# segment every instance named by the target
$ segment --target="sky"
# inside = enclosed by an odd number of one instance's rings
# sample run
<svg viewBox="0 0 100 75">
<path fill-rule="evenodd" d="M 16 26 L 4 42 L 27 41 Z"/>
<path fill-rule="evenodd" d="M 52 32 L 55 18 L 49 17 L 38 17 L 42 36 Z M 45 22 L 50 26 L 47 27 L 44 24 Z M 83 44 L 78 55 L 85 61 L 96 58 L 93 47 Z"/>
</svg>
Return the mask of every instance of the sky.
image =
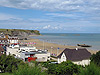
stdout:
<svg viewBox="0 0 100 75">
<path fill-rule="evenodd" d="M 23 29 L 34 30 L 38 30 L 42 33 L 100 33 L 100 0 L 0 0 L 0 28 L 13 29 Z"/>
</svg>

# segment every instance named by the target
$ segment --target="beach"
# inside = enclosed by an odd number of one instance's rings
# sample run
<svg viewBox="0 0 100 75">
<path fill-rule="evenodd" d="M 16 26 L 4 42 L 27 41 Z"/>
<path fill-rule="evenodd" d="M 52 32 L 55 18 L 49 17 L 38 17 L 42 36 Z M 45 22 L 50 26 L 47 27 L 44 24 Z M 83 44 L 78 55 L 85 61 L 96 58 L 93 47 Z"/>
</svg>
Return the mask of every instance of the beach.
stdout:
<svg viewBox="0 0 100 75">
<path fill-rule="evenodd" d="M 41 41 L 38 39 L 34 39 L 30 38 L 27 40 L 19 40 L 19 42 L 33 42 L 37 43 L 31 46 L 35 46 L 38 50 L 39 49 L 45 50 L 43 49 L 48 50 L 48 52 L 52 53 L 50 54 L 54 54 L 58 55 L 66 48 L 72 48 L 70 49 L 77 48 L 82 48 L 80 47 L 67 45 L 62 45 L 53 43 L 43 42 L 45 41 Z M 97 50 L 92 50 L 88 49 L 88 51 L 92 54 L 94 54 L 99 51 Z"/>
</svg>

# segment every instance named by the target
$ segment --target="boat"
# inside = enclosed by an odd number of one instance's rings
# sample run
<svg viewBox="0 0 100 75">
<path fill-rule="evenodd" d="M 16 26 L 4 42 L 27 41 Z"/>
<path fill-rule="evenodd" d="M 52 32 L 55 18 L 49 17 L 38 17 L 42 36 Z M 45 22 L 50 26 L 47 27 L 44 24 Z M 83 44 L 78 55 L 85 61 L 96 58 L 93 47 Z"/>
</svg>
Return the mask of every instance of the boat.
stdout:
<svg viewBox="0 0 100 75">
<path fill-rule="evenodd" d="M 86 47 L 93 47 L 91 45 L 81 44 L 77 44 L 77 46 Z"/>
</svg>

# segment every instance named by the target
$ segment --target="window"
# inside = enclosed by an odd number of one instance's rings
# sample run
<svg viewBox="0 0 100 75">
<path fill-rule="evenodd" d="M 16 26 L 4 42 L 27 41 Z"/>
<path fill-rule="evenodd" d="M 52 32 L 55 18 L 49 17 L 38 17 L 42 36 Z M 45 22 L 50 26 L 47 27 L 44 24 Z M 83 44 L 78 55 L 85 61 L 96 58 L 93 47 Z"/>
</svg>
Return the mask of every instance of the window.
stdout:
<svg viewBox="0 0 100 75">
<path fill-rule="evenodd" d="M 45 59 L 45 57 L 42 57 L 42 59 Z"/>
</svg>

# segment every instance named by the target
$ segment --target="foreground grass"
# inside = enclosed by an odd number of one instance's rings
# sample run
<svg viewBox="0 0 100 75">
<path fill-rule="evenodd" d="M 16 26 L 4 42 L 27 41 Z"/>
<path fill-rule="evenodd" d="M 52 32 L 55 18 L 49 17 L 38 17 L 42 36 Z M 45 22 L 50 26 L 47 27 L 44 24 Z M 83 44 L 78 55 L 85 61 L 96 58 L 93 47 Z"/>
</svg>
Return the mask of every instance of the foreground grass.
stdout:
<svg viewBox="0 0 100 75">
<path fill-rule="evenodd" d="M 0 75 L 14 75 L 11 73 L 0 73 Z"/>
</svg>

